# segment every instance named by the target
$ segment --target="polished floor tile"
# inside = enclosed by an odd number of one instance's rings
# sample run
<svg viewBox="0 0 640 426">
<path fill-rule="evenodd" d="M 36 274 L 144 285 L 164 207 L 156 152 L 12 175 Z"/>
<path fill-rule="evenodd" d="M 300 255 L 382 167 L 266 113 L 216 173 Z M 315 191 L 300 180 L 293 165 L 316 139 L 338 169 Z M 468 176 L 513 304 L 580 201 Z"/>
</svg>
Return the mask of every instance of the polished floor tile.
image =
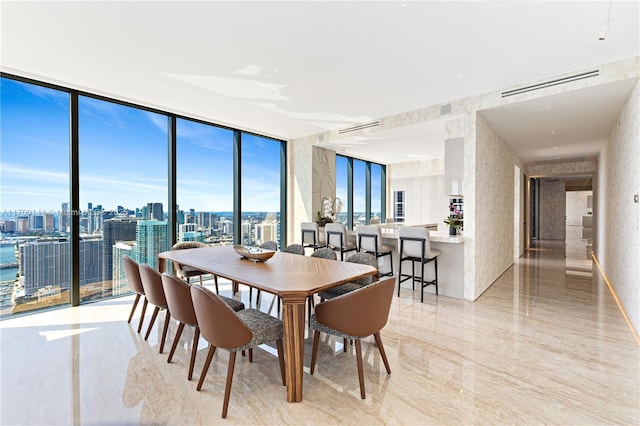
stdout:
<svg viewBox="0 0 640 426">
<path fill-rule="evenodd" d="M 165 362 L 176 327 L 173 322 L 164 354 L 158 354 L 160 330 L 157 324 L 147 342 L 136 332 L 138 316 L 128 325 L 126 321 L 133 297 L 118 298 L 79 307 L 50 311 L 0 322 L 1 353 L 0 425 L 99 424 L 152 424 L 156 425 L 239 424 L 548 424 L 563 425 L 640 424 L 640 349 L 604 282 L 597 272 L 566 260 L 564 244 L 543 242 L 503 274 L 475 303 L 425 294 L 425 302 L 421 304 L 419 292 L 404 287 L 400 298 L 394 296 L 390 318 L 381 334 L 393 373 L 388 376 L 371 337 L 363 343 L 366 399 L 360 399 L 354 347 L 349 346 L 344 354 L 341 340 L 323 337 L 314 376 L 308 375 L 312 338 L 305 340 L 304 400 L 299 403 L 286 403 L 285 388 L 281 385 L 275 349 L 267 346 L 255 351 L 253 364 L 238 356 L 227 420 L 220 417 L 228 355 L 224 350 L 215 355 L 201 392 L 194 390 L 206 355 L 206 342 L 201 338 L 193 380 L 187 381 L 188 354 L 194 330 L 186 328 L 172 364 Z M 241 286 L 241 298 L 248 304 L 248 289 Z M 231 294 L 228 282 L 221 286 L 222 294 Z M 261 307 L 266 310 L 271 299 L 265 294 Z"/>
</svg>

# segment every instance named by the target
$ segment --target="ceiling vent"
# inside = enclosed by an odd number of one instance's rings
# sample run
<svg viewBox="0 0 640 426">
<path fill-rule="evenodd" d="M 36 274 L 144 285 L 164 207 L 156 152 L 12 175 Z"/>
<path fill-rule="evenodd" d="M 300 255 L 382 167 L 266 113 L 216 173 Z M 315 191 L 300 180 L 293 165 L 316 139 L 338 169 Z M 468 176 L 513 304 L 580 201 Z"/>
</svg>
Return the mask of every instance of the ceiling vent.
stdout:
<svg viewBox="0 0 640 426">
<path fill-rule="evenodd" d="M 440 115 L 442 116 L 447 115 L 451 113 L 451 104 L 444 104 L 440 106 Z"/>
<path fill-rule="evenodd" d="M 357 125 L 347 128 L 340 129 L 337 134 L 343 134 L 352 132 L 369 128 L 378 127 L 380 123 L 378 122 L 380 121 L 377 121 L 373 122 Z"/>
<path fill-rule="evenodd" d="M 546 88 L 571 82 L 580 80 L 599 76 L 599 70 L 594 70 L 587 72 L 578 74 L 544 82 L 533 85 L 520 88 L 508 91 L 502 92 L 502 98 Z"/>
</svg>

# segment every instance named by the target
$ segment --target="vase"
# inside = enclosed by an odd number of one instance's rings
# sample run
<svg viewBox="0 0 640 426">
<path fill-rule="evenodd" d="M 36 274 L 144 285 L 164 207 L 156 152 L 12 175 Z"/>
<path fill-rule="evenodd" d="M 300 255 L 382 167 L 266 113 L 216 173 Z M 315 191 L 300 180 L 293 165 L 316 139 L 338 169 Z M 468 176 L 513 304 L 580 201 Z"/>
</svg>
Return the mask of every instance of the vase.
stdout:
<svg viewBox="0 0 640 426">
<path fill-rule="evenodd" d="M 452 226 L 450 226 L 449 229 L 449 234 L 450 236 L 454 236 L 457 235 L 457 228 Z"/>
</svg>

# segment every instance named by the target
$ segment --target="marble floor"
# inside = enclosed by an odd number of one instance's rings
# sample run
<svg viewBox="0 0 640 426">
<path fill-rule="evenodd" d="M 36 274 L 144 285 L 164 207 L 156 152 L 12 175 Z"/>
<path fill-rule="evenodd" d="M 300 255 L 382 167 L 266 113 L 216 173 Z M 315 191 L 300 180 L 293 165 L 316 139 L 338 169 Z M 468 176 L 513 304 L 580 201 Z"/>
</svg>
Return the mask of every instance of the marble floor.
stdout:
<svg viewBox="0 0 640 426">
<path fill-rule="evenodd" d="M 247 358 L 238 357 L 227 420 L 220 417 L 228 355 L 223 351 L 216 353 L 201 392 L 195 390 L 206 352 L 206 343 L 201 339 L 193 381 L 186 381 L 191 330 L 185 333 L 172 364 L 166 363 L 168 346 L 163 354 L 158 354 L 159 327 L 155 327 L 147 342 L 136 332 L 137 316 L 130 326 L 126 321 L 133 297 L 127 297 L 0 321 L 1 354 L 0 425 L 98 424 L 102 425 L 297 424 L 467 424 L 640 425 L 640 349 L 600 274 L 574 274 L 566 269 L 564 244 L 541 242 L 510 268 L 474 303 L 429 294 L 421 304 L 419 292 L 404 288 L 400 298 L 394 296 L 389 321 L 381 333 L 393 374 L 387 375 L 371 337 L 364 342 L 366 400 L 360 399 L 354 348 L 343 354 L 341 342 L 325 339 L 320 347 L 316 373 L 304 376 L 304 400 L 299 403 L 287 403 L 273 348 L 256 349 L 252 365 Z M 305 372 L 310 362 L 311 339 L 305 341 Z M 248 290 L 241 286 L 243 300 L 247 302 Z M 266 309 L 270 300 L 266 295 L 261 308 Z M 230 294 L 230 285 L 225 284 L 222 293 Z M 169 339 L 177 328 L 172 323 Z"/>
</svg>

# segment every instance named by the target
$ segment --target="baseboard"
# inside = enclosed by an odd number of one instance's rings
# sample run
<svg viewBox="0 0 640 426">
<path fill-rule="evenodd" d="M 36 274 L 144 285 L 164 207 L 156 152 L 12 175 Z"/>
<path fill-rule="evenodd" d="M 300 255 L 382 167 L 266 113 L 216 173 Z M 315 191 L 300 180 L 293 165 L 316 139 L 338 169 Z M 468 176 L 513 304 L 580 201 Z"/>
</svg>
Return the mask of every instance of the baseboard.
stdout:
<svg viewBox="0 0 640 426">
<path fill-rule="evenodd" d="M 616 302 L 620 310 L 632 333 L 635 338 L 638 345 L 640 346 L 640 337 L 632 322 L 630 321 L 629 316 L 621 302 L 615 289 L 608 278 L 605 272 L 601 266 L 594 252 L 592 252 L 592 257 L 600 273 L 608 287 Z"/>
</svg>

